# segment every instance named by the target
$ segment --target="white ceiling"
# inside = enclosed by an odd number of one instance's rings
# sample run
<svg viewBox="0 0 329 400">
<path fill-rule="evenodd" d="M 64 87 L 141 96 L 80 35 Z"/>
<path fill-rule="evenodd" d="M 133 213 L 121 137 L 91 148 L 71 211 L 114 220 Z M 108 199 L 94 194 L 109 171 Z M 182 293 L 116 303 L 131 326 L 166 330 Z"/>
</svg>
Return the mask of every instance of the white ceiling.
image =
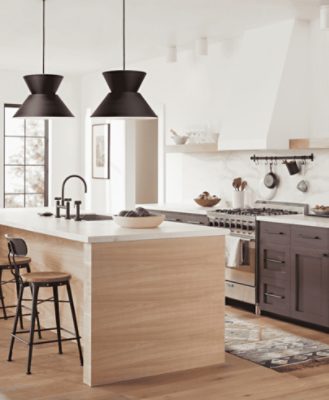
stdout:
<svg viewBox="0 0 329 400">
<path fill-rule="evenodd" d="M 197 37 L 205 35 L 212 41 L 232 37 L 246 29 L 293 17 L 312 19 L 318 16 L 319 5 L 327 0 L 126 0 L 127 26 L 127 68 L 130 62 L 165 55 L 166 46 L 175 44 L 183 48 L 191 45 Z M 121 68 L 121 48 L 122 0 L 47 0 L 47 27 L 46 72 L 53 73 L 75 72 L 82 73 L 88 71 L 115 68 Z M 0 68 L 20 70 L 30 73 L 38 73 L 41 68 L 41 0 L 0 0 Z"/>
</svg>

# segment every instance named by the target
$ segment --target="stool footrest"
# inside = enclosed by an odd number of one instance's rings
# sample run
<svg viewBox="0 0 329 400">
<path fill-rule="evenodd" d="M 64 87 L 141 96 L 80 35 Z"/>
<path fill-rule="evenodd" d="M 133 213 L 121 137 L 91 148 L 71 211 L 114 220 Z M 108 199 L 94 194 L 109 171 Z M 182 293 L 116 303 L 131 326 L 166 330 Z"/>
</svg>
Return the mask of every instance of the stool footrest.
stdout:
<svg viewBox="0 0 329 400">
<path fill-rule="evenodd" d="M 27 345 L 30 343 L 17 335 L 22 334 L 26 334 L 30 333 L 30 332 L 29 328 L 25 330 L 21 330 L 16 332 L 16 334 L 11 333 L 11 337 L 13 337 L 21 342 L 22 342 Z M 31 343 L 34 345 L 46 344 L 53 343 L 57 343 L 59 339 L 54 339 L 50 340 L 45 340 Z M 81 336 L 74 336 L 70 338 L 61 338 L 61 341 L 70 341 L 74 340 L 81 339 Z M 46 331 L 55 331 L 57 327 L 52 327 L 50 328 L 41 328 L 40 330 L 41 332 Z M 60 330 L 68 333 L 72 335 L 76 335 L 74 333 L 66 329 L 61 327 Z M 39 330 L 34 328 L 34 332 L 38 332 Z"/>
</svg>

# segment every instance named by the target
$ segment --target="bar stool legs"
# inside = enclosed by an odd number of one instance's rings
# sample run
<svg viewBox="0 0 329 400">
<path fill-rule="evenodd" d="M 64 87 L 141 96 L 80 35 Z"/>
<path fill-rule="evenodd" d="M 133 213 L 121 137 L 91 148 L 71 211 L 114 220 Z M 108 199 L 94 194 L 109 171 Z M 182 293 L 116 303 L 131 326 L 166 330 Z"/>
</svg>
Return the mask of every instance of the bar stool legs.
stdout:
<svg viewBox="0 0 329 400">
<path fill-rule="evenodd" d="M 35 324 L 36 317 L 37 311 L 37 302 L 38 298 L 39 286 L 34 286 L 32 283 L 32 286 L 31 284 L 33 296 L 32 301 L 32 309 L 31 322 L 29 339 L 28 346 L 29 346 L 28 355 L 27 374 L 31 374 L 31 370 L 32 356 L 34 340 Z"/>
<path fill-rule="evenodd" d="M 81 344 L 78 326 L 76 316 L 73 298 L 71 290 L 70 284 L 68 281 L 66 284 L 68 297 L 71 310 L 72 317 L 74 326 L 75 332 L 77 338 L 77 342 L 80 360 L 80 365 L 83 366 L 83 357 Z"/>
<path fill-rule="evenodd" d="M 6 321 L 8 319 L 6 311 L 6 307 L 5 306 L 3 293 L 2 286 L 2 275 L 3 271 L 4 270 L 0 269 L 0 296 L 1 306 L 3 313 L 3 317 Z"/>
<path fill-rule="evenodd" d="M 17 309 L 14 321 L 13 330 L 12 332 L 10 344 L 8 357 L 8 361 L 12 361 L 12 357 L 14 344 L 16 336 L 17 331 L 17 327 L 19 318 L 19 305 L 21 305 L 22 300 L 25 286 L 23 285 L 20 286 L 20 291 L 18 300 Z"/>
<path fill-rule="evenodd" d="M 54 302 L 55 316 L 56 321 L 56 325 L 58 344 L 58 350 L 59 354 L 62 354 L 62 340 L 61 335 L 60 316 L 59 311 L 58 292 L 58 287 L 56 286 L 53 287 Z"/>
<path fill-rule="evenodd" d="M 20 286 L 19 296 L 10 344 L 8 357 L 8 361 L 12 361 L 13 351 L 15 340 L 18 336 L 17 335 L 21 333 L 29 332 L 29 337 L 28 342 L 25 342 L 28 346 L 27 374 L 31 374 L 33 347 L 35 344 L 50 343 L 57 342 L 59 355 L 63 353 L 62 348 L 62 342 L 69 340 L 76 340 L 77 343 L 81 367 L 83 364 L 83 356 L 79 332 L 75 310 L 72 293 L 69 281 L 52 283 L 47 282 L 39 283 L 34 282 L 28 284 L 23 282 Z M 34 340 L 34 334 L 43 330 L 51 330 L 54 328 L 40 328 L 40 326 L 35 326 L 38 321 L 38 310 L 37 312 L 39 288 L 41 287 L 52 287 L 53 291 L 53 297 L 56 325 L 57 340 L 48 340 L 36 342 Z M 68 298 L 65 302 L 70 304 L 70 308 L 74 327 L 74 337 L 62 339 L 61 330 L 62 330 L 60 320 L 58 286 L 65 286 L 66 286 Z M 31 325 L 29 331 L 18 331 L 17 329 L 20 317 L 20 310 L 22 306 L 23 296 L 24 290 L 26 286 L 30 286 L 32 294 L 32 306 Z M 24 342 L 21 338 L 20 340 Z"/>
</svg>

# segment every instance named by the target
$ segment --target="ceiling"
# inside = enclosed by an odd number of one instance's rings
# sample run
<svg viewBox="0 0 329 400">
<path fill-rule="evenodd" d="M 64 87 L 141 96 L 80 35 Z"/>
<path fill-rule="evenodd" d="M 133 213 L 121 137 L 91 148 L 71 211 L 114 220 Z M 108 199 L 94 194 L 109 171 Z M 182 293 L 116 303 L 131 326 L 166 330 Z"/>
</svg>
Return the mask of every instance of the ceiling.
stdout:
<svg viewBox="0 0 329 400">
<path fill-rule="evenodd" d="M 183 49 L 192 45 L 195 39 L 205 35 L 212 41 L 230 38 L 249 28 L 260 26 L 293 17 L 311 19 L 317 17 L 322 0 L 126 0 L 127 44 L 127 68 L 130 62 L 165 55 L 167 45 L 175 44 Z M 47 24 L 46 73 L 76 73 L 113 68 L 121 68 L 121 58 L 122 0 L 46 0 Z M 19 70 L 28 73 L 41 73 L 41 0 L 0 0 L 0 68 Z"/>
</svg>

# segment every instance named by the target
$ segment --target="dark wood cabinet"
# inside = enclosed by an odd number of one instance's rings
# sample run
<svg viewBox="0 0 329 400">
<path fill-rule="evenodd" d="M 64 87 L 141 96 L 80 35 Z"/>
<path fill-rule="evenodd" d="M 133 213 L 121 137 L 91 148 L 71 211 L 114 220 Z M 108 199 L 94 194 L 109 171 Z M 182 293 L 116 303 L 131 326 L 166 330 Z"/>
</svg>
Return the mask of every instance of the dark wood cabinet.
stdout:
<svg viewBox="0 0 329 400">
<path fill-rule="evenodd" d="M 258 225 L 259 248 L 258 261 L 259 302 L 261 310 L 319 325 L 329 327 L 329 229 L 262 222 Z"/>
<path fill-rule="evenodd" d="M 291 281 L 291 316 L 296 319 L 325 326 L 329 326 L 329 282 L 328 277 L 329 259 L 327 254 L 320 250 L 312 249 L 312 247 L 306 247 L 304 248 L 292 249 L 291 258 L 292 256 Z"/>
<path fill-rule="evenodd" d="M 261 280 L 260 289 L 260 306 L 261 310 L 268 311 L 279 315 L 286 316 L 290 316 L 290 282 L 288 282 L 284 279 L 263 277 Z"/>
<path fill-rule="evenodd" d="M 281 279 L 290 280 L 290 247 L 281 245 L 269 244 L 262 244 L 261 242 L 259 253 L 259 267 L 261 276 L 277 278 Z"/>
</svg>

